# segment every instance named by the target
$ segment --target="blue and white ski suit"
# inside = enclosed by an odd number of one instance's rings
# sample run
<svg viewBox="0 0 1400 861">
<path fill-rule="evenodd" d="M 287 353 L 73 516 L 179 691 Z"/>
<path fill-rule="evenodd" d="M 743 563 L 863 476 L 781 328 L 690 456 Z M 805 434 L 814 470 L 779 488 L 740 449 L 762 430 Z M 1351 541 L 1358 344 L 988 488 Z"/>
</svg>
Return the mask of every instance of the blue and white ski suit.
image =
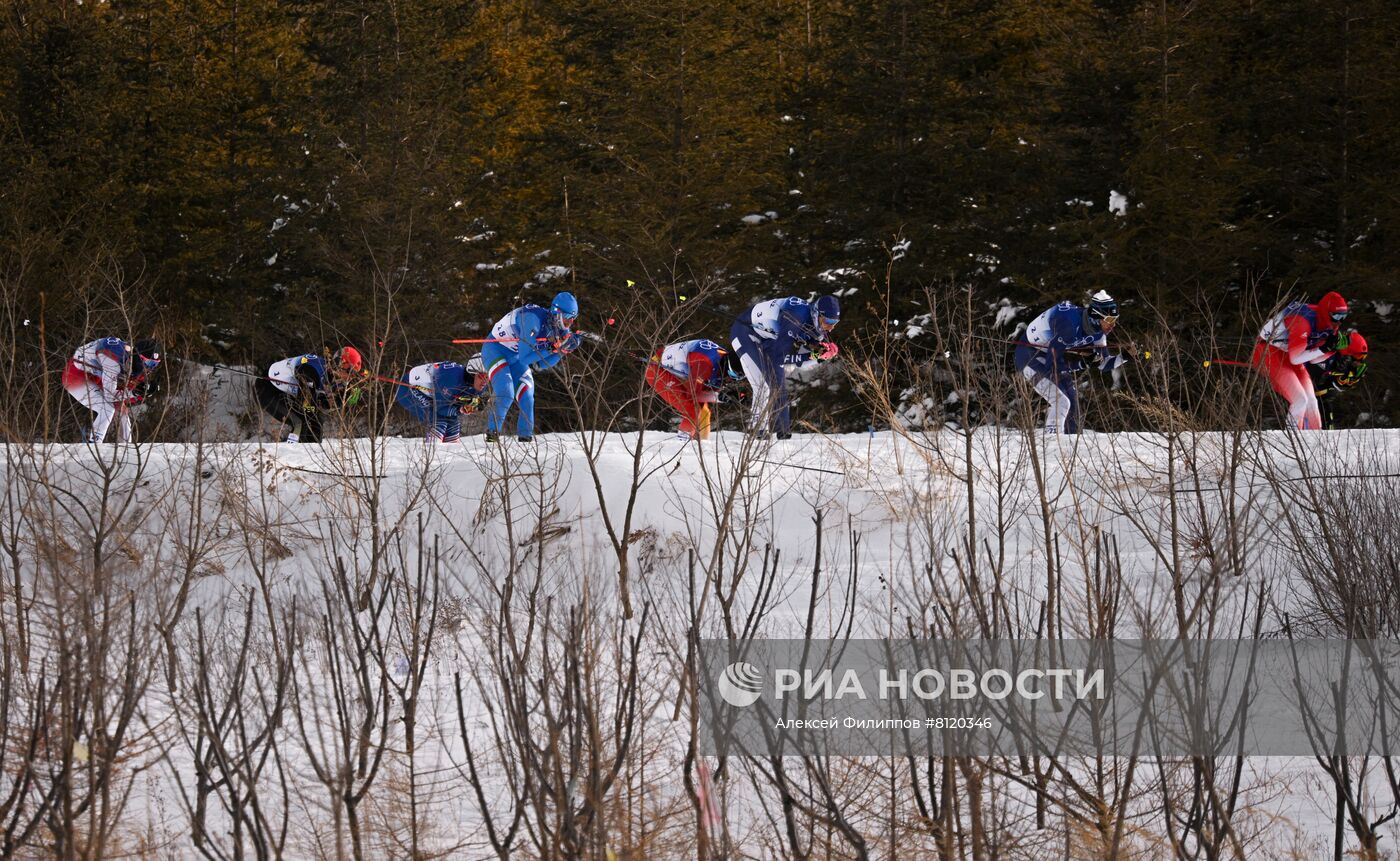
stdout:
<svg viewBox="0 0 1400 861">
<path fill-rule="evenodd" d="M 461 435 L 461 415 L 464 407 L 483 393 L 472 384 L 472 377 L 461 364 L 454 362 L 420 364 L 410 370 L 403 379 L 404 385 L 399 386 L 396 399 L 416 420 L 427 427 L 427 440 L 448 443 L 458 442 Z"/>
<path fill-rule="evenodd" d="M 1078 396 L 1073 374 L 1085 367 L 1085 357 L 1071 352 L 1095 354 L 1101 370 L 1108 371 L 1121 364 L 1123 358 L 1108 351 L 1106 335 L 1090 319 L 1084 308 L 1071 302 L 1063 302 L 1045 311 L 1030 324 L 1015 353 L 1015 363 L 1018 371 L 1031 383 L 1033 390 L 1050 404 L 1044 425 L 1047 432 L 1077 434 L 1081 428 Z"/>
<path fill-rule="evenodd" d="M 488 421 L 488 433 L 500 433 L 512 401 L 519 405 L 517 432 L 520 437 L 529 438 L 534 436 L 534 403 L 532 367 L 543 369 L 554 366 L 563 358 L 562 343 L 570 333 L 556 331 L 550 320 L 550 311 L 539 306 L 529 304 L 512 311 L 495 324 L 491 332 L 494 341 L 483 346 L 482 355 L 495 397 Z"/>
<path fill-rule="evenodd" d="M 807 302 L 796 296 L 761 302 L 739 315 L 731 329 L 732 346 L 739 358 L 753 396 L 751 430 L 765 434 L 772 425 L 781 434 L 790 432 L 790 408 L 787 389 L 785 365 L 794 363 L 793 357 L 805 358 L 808 350 L 827 340 L 827 336 L 816 324 L 814 308 Z"/>
</svg>

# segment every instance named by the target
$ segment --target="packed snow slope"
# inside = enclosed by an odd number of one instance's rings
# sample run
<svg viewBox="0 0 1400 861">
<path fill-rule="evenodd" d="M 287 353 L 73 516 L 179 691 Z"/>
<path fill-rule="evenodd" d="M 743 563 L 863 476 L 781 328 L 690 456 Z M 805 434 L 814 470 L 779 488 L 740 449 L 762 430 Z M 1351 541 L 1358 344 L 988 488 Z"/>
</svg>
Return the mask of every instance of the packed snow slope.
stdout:
<svg viewBox="0 0 1400 861">
<path fill-rule="evenodd" d="M 1270 636 L 1288 620 L 1310 636 L 1338 636 L 1340 572 L 1351 600 L 1384 607 L 1394 590 L 1400 494 L 1400 431 L 1056 435 L 996 428 L 758 440 L 727 431 L 695 444 L 664 434 L 555 433 L 527 443 L 468 437 L 455 446 L 404 438 L 331 439 L 321 444 L 6 445 L 3 544 L 24 600 L 5 604 L 6 653 L 24 647 L 29 667 L 62 659 L 59 634 L 92 641 L 111 678 L 130 678 L 136 727 L 113 779 L 128 789 L 112 819 L 187 853 L 197 828 L 228 853 L 256 824 L 232 830 L 232 808 L 197 804 L 190 775 L 200 761 L 213 769 L 201 787 L 233 787 L 298 827 L 282 832 L 286 857 L 336 857 L 364 840 L 369 856 L 401 857 L 405 791 L 432 826 L 419 836 L 444 857 L 496 857 L 483 822 L 519 821 L 532 841 L 555 840 L 556 800 L 513 795 L 554 777 L 524 771 L 559 754 L 531 747 L 571 739 L 569 762 L 616 761 L 627 766 L 608 796 L 607 844 L 640 857 L 694 857 L 690 787 L 707 778 L 685 754 L 691 737 L 683 685 L 688 637 L 697 636 Z M 1311 759 L 1251 765 L 1242 799 L 1257 814 L 1234 822 L 1249 847 L 1330 846 L 1332 800 Z M 721 779 L 703 819 L 712 837 L 766 858 L 782 852 L 762 774 Z M 929 849 L 927 829 L 881 836 L 890 821 L 921 821 L 910 795 L 891 803 L 888 785 L 909 786 L 906 762 L 889 760 L 868 798 L 851 789 L 849 820 L 871 840 L 889 839 L 915 855 Z M 264 772 L 220 777 L 202 714 L 225 714 L 222 696 L 249 709 L 245 743 L 276 749 Z M 1040 825 L 1027 794 L 1008 783 L 993 814 L 1029 858 L 1060 850 L 1071 838 Z M 1156 792 L 1139 784 L 1121 808 L 1134 818 L 1129 839 L 1147 853 L 1167 845 Z M 613 728 L 629 695 L 637 701 L 635 734 L 574 735 L 591 720 Z M 577 659 L 579 648 L 595 655 L 583 699 L 554 659 Z M 472 790 L 464 751 L 470 738 L 483 788 Z M 650 822 L 646 847 L 628 843 L 634 821 Z M 114 706 L 106 700 L 82 725 L 103 726 Z M 290 680 L 281 699 L 267 694 L 280 666 Z M 626 696 L 628 654 L 638 655 L 637 686 Z M 377 781 L 366 752 L 382 755 L 386 775 Z M 246 674 L 239 650 L 251 650 L 257 679 Z M 520 837 L 521 856 L 550 854 Z M 349 818 L 345 798 L 363 798 L 366 807 Z M 83 756 L 103 745 L 83 735 Z"/>
<path fill-rule="evenodd" d="M 638 581 L 629 583 L 629 600 L 665 599 L 686 583 L 686 554 L 711 574 L 761 564 L 765 549 L 778 552 L 779 586 L 804 584 L 819 569 L 824 602 L 857 608 L 857 634 L 881 636 L 906 629 L 932 601 L 948 599 L 966 587 L 971 575 L 995 578 L 1031 616 L 1057 573 L 1081 583 L 1109 551 L 1142 609 L 1168 598 L 1171 583 L 1207 572 L 1230 575 L 1226 588 L 1286 582 L 1336 499 L 1394 497 L 1400 465 L 1400 431 L 1305 433 L 1093 434 L 1059 437 L 988 428 L 966 435 L 954 432 L 797 437 L 771 443 L 723 432 L 704 442 L 684 444 L 668 434 L 559 434 L 489 445 L 480 436 L 437 447 L 403 438 L 330 440 L 320 445 L 254 444 L 44 447 L 10 459 L 11 480 L 33 473 L 92 502 L 104 487 L 116 498 L 133 495 L 127 543 L 155 542 L 190 525 L 190 509 L 221 537 L 202 550 L 206 570 L 219 576 L 200 579 L 200 592 L 212 597 L 245 583 L 253 571 L 289 586 L 310 588 L 340 558 L 348 567 L 369 566 L 388 541 L 408 551 L 435 537 L 463 581 L 500 575 L 524 553 L 538 554 L 566 583 L 586 574 L 596 595 L 616 595 L 619 552 Z M 794 618 L 778 614 L 761 631 L 766 637 L 793 634 Z M 64 529 L 80 547 L 91 517 L 75 517 Z M 795 587 L 804 614 L 810 595 Z"/>
</svg>

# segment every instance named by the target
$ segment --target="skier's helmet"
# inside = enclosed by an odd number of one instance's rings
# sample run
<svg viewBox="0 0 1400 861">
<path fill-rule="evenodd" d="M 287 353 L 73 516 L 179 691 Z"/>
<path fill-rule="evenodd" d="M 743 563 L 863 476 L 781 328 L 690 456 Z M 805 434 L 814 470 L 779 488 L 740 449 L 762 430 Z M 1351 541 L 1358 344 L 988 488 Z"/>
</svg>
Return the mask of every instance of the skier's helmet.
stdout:
<svg viewBox="0 0 1400 861">
<path fill-rule="evenodd" d="M 1092 295 L 1086 307 L 1087 315 L 1093 326 L 1101 331 L 1107 332 L 1112 330 L 1116 324 L 1119 312 L 1117 303 L 1107 291 L 1100 289 Z"/>
<path fill-rule="evenodd" d="M 550 321 L 556 329 L 561 332 L 571 331 L 573 325 L 579 314 L 579 307 L 577 299 L 568 291 L 558 293 L 554 298 L 550 310 Z"/>
<path fill-rule="evenodd" d="M 1346 300 L 1338 293 L 1334 291 L 1326 294 L 1322 297 L 1317 306 L 1319 314 L 1319 323 L 1326 328 L 1336 328 L 1348 317 L 1349 310 Z"/>
<path fill-rule="evenodd" d="M 737 380 L 741 378 L 741 369 L 739 356 L 735 352 L 724 350 L 720 350 L 721 360 L 721 365 L 723 369 L 723 373 L 726 378 L 732 380 Z"/>
<path fill-rule="evenodd" d="M 1360 362 L 1364 362 L 1367 359 L 1369 350 L 1367 342 L 1361 334 L 1357 332 L 1352 332 L 1349 337 L 1347 347 L 1340 352 L 1345 355 L 1349 356 Z"/>
<path fill-rule="evenodd" d="M 835 295 L 824 295 L 817 300 L 814 307 L 814 323 L 821 332 L 831 332 L 840 321 L 841 311 L 839 301 Z"/>
<path fill-rule="evenodd" d="M 477 353 L 470 358 L 466 364 L 465 368 L 468 373 L 473 375 L 473 387 L 479 392 L 483 392 L 489 383 L 489 378 L 486 372 L 486 367 L 484 363 L 484 359 L 481 353 Z"/>
<path fill-rule="evenodd" d="M 361 372 L 363 368 L 363 357 L 356 347 L 346 345 L 333 354 L 333 364 L 335 368 L 352 372 Z"/>
<path fill-rule="evenodd" d="M 144 373 L 150 373 L 154 371 L 160 366 L 163 356 L 161 346 L 155 339 L 139 339 L 133 345 L 133 351 L 139 359 L 141 366 L 140 370 Z"/>
</svg>

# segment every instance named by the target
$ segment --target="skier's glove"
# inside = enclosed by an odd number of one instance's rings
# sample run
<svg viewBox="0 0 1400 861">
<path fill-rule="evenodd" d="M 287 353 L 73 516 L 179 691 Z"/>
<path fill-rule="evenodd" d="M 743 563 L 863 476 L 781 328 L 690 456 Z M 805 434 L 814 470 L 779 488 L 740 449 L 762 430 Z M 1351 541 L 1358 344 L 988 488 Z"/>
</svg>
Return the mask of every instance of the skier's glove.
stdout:
<svg viewBox="0 0 1400 861">
<path fill-rule="evenodd" d="M 1051 366 L 1060 377 L 1066 377 L 1085 368 L 1084 355 L 1067 351 L 1056 359 L 1052 359 Z"/>
<path fill-rule="evenodd" d="M 833 342 L 820 342 L 818 350 L 815 354 L 816 359 L 821 362 L 830 361 L 836 358 L 839 353 L 839 347 Z"/>
<path fill-rule="evenodd" d="M 1062 375 L 1075 373 L 1085 369 L 1087 360 L 1097 358 L 1092 350 L 1068 349 L 1061 351 L 1051 351 L 1050 357 L 1052 366 Z"/>
<path fill-rule="evenodd" d="M 1319 347 L 1325 352 L 1340 352 L 1345 350 L 1349 345 L 1351 331 L 1332 330 Z"/>
<path fill-rule="evenodd" d="M 1353 387 L 1359 383 L 1365 374 L 1368 362 L 1360 361 L 1354 363 L 1351 367 L 1343 371 L 1337 371 L 1331 372 L 1334 388 L 1345 389 Z"/>
<path fill-rule="evenodd" d="M 556 338 L 550 341 L 551 352 L 557 354 L 568 354 L 575 350 L 581 345 L 582 339 L 578 333 L 570 333 L 569 335 Z"/>
</svg>

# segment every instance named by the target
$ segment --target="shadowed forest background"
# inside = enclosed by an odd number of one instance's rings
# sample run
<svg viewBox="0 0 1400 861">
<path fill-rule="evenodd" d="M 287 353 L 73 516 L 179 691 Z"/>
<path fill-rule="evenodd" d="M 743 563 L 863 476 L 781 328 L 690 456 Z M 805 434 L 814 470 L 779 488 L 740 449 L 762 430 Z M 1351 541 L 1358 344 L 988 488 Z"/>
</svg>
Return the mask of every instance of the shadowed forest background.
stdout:
<svg viewBox="0 0 1400 861">
<path fill-rule="evenodd" d="M 0 0 L 0 616 L 0 858 L 286 858 L 795 859 L 938 858 L 942 861 L 1384 860 L 1400 835 L 1400 758 L 1344 755 L 1321 727 L 1339 688 L 1296 690 L 1319 730 L 1311 757 L 1168 756 L 1153 730 L 1137 756 L 1079 757 L 1031 746 L 1025 756 L 704 756 L 699 745 L 700 639 L 883 638 L 1066 640 L 1400 638 L 1400 450 L 1396 431 L 1273 434 L 1279 400 L 1245 367 L 1260 322 L 1281 301 L 1341 290 L 1372 350 L 1370 374 L 1340 400 L 1341 426 L 1399 424 L 1400 357 L 1390 342 L 1400 303 L 1400 4 L 1393 0 L 959 0 L 947 3 L 709 0 Z M 264 445 L 279 428 L 219 423 L 270 360 L 350 342 L 381 377 L 425 360 L 465 359 L 503 311 L 573 290 L 592 338 L 538 380 L 541 430 L 538 444 L 425 446 L 386 384 L 339 410 L 323 445 Z M 685 336 L 726 339 L 733 316 L 758 298 L 840 293 L 839 356 L 795 384 L 797 431 L 891 431 L 771 442 L 736 431 L 749 405 L 726 403 L 705 446 L 629 431 L 673 420 L 640 375 L 647 351 Z M 1087 427 L 1154 431 L 1043 437 L 1040 398 L 1011 380 L 1011 340 L 1045 305 L 1102 287 L 1122 302 L 1115 341 L 1136 352 L 1116 390 L 1097 372 L 1084 375 Z M 139 445 L 72 445 L 90 416 L 58 384 L 64 360 L 85 339 L 158 336 L 170 387 L 140 407 Z M 1225 703 L 1232 727 L 1253 732 L 1273 717 Z M 1203 697 L 1205 679 L 1183 660 L 1183 697 Z"/>
<path fill-rule="evenodd" d="M 966 297 L 973 327 L 1004 338 L 1048 304 L 1105 286 L 1123 302 L 1126 340 L 1163 329 L 1213 352 L 1179 359 L 1246 359 L 1261 316 L 1282 299 L 1340 289 L 1372 348 L 1372 374 L 1343 404 L 1344 425 L 1395 423 L 1396 354 L 1387 337 L 1400 296 L 1400 6 L 1388 0 L 1218 0 L 1210 3 L 1011 0 L 942 3 L 655 0 L 456 2 L 441 0 L 3 0 L 0 34 L 0 251 L 4 323 L 18 359 L 55 371 L 80 336 L 126 330 L 159 333 L 173 354 L 252 363 L 347 340 L 411 361 L 465 357 L 444 339 L 480 336 L 505 309 L 572 288 L 582 299 L 582 328 L 611 331 L 639 347 L 686 334 L 722 339 L 744 303 L 777 295 L 841 292 L 843 357 L 873 343 L 908 340 L 912 356 L 950 320 L 927 317 L 931 292 Z M 640 329 L 639 306 L 679 306 L 682 296 L 704 298 L 668 332 Z M 867 414 L 836 397 L 824 417 L 809 408 L 803 418 L 824 427 L 865 428 Z M 1182 385 L 1210 385 L 1206 372 Z"/>
</svg>

